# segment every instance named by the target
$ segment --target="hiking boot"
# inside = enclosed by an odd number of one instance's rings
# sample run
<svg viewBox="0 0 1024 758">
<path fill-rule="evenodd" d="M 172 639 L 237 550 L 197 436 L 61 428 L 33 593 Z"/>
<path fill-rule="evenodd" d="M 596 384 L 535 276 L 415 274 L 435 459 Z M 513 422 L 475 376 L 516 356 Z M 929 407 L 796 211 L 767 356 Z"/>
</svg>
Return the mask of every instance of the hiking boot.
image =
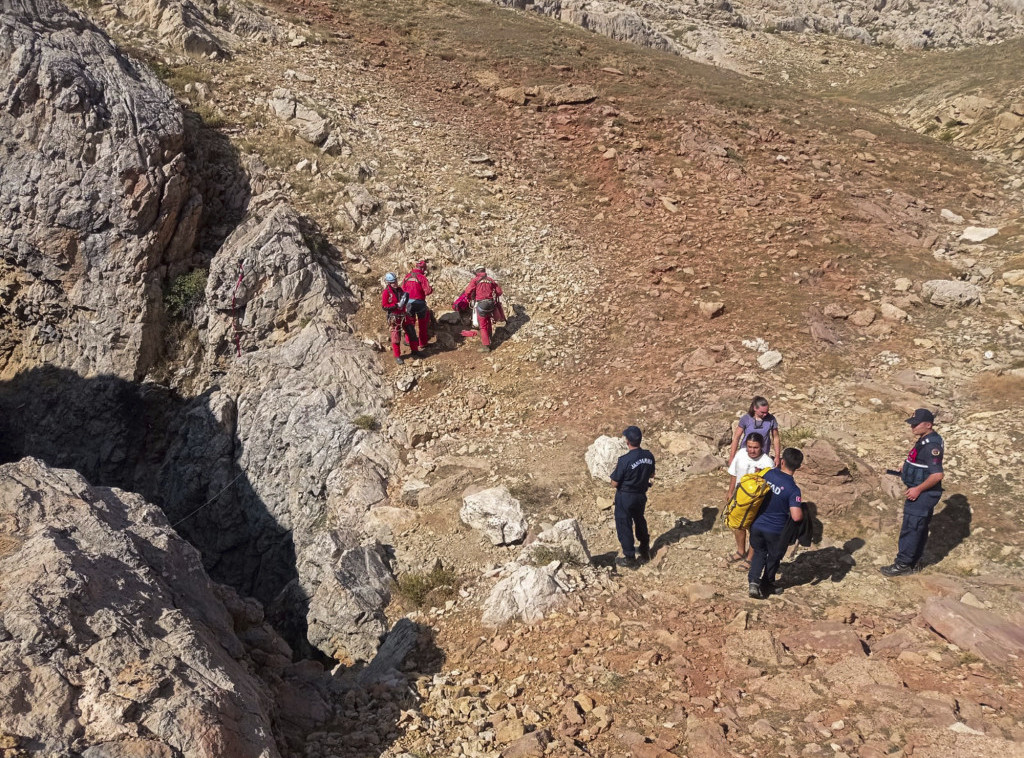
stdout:
<svg viewBox="0 0 1024 758">
<path fill-rule="evenodd" d="M 491 352 L 491 350 L 490 346 L 489 346 L 484 345 L 479 348 L 479 352 L 483 353 L 487 353 Z"/>
<path fill-rule="evenodd" d="M 750 582 L 748 588 L 748 593 L 749 597 L 756 599 L 763 599 L 761 587 L 758 583 Z"/>
<path fill-rule="evenodd" d="M 624 556 L 622 557 L 616 558 L 615 562 L 616 566 L 632 570 L 636 569 L 640 566 L 635 556 Z"/>
<path fill-rule="evenodd" d="M 911 565 L 895 562 L 892 564 L 879 569 L 882 574 L 888 577 L 900 576 L 915 573 L 917 572 L 917 568 Z"/>
<path fill-rule="evenodd" d="M 767 583 L 763 582 L 760 586 L 761 594 L 763 598 L 768 598 L 776 593 L 776 587 L 774 583 Z"/>
<path fill-rule="evenodd" d="M 401 357 L 396 357 L 395 360 L 396 364 L 400 365 L 404 365 L 404 359 Z"/>
<path fill-rule="evenodd" d="M 640 548 L 638 554 L 638 558 L 640 563 L 648 563 L 651 559 L 651 554 L 649 548 Z"/>
</svg>

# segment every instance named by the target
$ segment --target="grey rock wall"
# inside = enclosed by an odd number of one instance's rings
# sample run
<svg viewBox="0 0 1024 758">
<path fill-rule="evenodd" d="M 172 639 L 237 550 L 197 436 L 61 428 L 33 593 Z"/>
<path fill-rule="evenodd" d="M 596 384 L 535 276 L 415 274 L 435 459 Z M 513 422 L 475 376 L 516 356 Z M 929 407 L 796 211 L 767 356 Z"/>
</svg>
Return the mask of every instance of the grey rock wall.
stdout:
<svg viewBox="0 0 1024 758">
<path fill-rule="evenodd" d="M 130 492 L 92 487 L 74 471 L 50 469 L 36 459 L 0 466 L 0 573 L 0 669 L 0 731 L 23 749 L 40 754 L 226 756 L 272 758 L 279 755 L 272 731 L 273 691 L 250 672 L 253 662 L 235 631 L 235 619 L 204 572 L 198 552 L 173 532 L 161 511 Z M 312 688 L 304 691 L 313 712 L 325 710 L 322 697 Z M 290 664 L 287 659 L 270 661 L 261 658 L 281 675 Z"/>
<path fill-rule="evenodd" d="M 148 69 L 117 51 L 106 36 L 82 17 L 54 0 L 5 0 L 0 9 L 0 85 L 6 96 L 0 119 L 5 148 L 0 155 L 0 300 L 6 333 L 0 347 L 0 366 L 47 363 L 71 369 L 82 375 L 110 373 L 129 379 L 141 378 L 158 357 L 163 318 L 161 283 L 167 268 L 192 256 L 202 200 L 192 189 L 185 155 L 183 116 L 170 93 Z"/>
</svg>

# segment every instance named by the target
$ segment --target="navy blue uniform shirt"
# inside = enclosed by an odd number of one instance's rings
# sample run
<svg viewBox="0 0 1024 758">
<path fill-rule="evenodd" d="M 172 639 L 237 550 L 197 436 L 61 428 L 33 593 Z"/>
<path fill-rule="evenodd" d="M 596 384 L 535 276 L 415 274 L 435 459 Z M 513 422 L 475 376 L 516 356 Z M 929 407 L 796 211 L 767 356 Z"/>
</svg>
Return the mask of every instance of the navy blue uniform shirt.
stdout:
<svg viewBox="0 0 1024 758">
<path fill-rule="evenodd" d="M 794 507 L 802 507 L 801 492 L 792 476 L 783 472 L 780 467 L 769 472 L 764 477 L 770 488 L 759 514 L 750 528 L 769 533 L 778 534 L 782 532 L 790 515 L 789 508 Z"/>
<path fill-rule="evenodd" d="M 915 486 L 924 482 L 932 473 L 943 473 L 942 463 L 944 452 L 944 442 L 939 434 L 933 430 L 919 438 L 912 449 L 908 454 L 902 469 L 902 480 L 909 486 Z M 942 485 L 941 481 L 930 489 L 941 491 Z"/>
<path fill-rule="evenodd" d="M 655 462 L 653 454 L 649 451 L 641 448 L 636 448 L 619 458 L 615 469 L 611 476 L 612 480 L 619 483 L 618 490 L 627 493 L 645 494 L 650 486 L 650 480 L 655 474 Z"/>
</svg>

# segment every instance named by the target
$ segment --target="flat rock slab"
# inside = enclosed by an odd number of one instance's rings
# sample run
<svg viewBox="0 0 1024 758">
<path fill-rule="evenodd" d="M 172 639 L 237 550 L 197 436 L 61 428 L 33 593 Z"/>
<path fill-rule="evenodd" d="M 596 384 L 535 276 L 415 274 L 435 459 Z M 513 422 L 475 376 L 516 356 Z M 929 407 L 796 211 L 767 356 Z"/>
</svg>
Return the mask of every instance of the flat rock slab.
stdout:
<svg viewBox="0 0 1024 758">
<path fill-rule="evenodd" d="M 988 610 L 969 606 L 950 597 L 928 599 L 921 610 L 921 618 L 935 631 L 950 642 L 962 648 L 967 649 L 994 663 L 1003 664 L 1024 660 L 1024 626 L 1015 624 Z"/>
<path fill-rule="evenodd" d="M 561 84 L 552 86 L 542 86 L 537 89 L 537 96 L 542 106 L 553 106 L 567 104 L 580 104 L 590 102 L 597 98 L 597 92 L 591 86 L 583 85 Z"/>
<path fill-rule="evenodd" d="M 821 622 L 800 629 L 784 633 L 780 638 L 781 642 L 790 650 L 810 648 L 815 651 L 839 652 L 852 655 L 863 656 L 867 654 L 864 644 L 856 633 L 850 626 L 836 622 Z"/>
<path fill-rule="evenodd" d="M 969 226 L 965 228 L 960 237 L 961 241 L 980 243 L 998 234 L 999 228 L 989 228 L 983 227 Z"/>
</svg>

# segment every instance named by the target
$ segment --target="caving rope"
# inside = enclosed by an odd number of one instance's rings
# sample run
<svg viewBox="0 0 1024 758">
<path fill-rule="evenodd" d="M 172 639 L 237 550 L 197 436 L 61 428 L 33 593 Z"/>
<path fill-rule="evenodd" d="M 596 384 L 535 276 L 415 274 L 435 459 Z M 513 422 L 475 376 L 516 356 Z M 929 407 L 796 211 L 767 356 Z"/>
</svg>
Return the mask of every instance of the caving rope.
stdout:
<svg viewBox="0 0 1024 758">
<path fill-rule="evenodd" d="M 171 524 L 171 528 L 175 528 L 182 523 L 212 503 L 229 488 L 240 478 L 244 475 L 244 471 L 238 474 L 226 485 L 212 497 L 207 501 L 194 510 L 175 522 Z"/>
<path fill-rule="evenodd" d="M 234 339 L 236 350 L 236 357 L 241 357 L 240 343 L 241 333 L 239 328 L 236 310 L 236 297 L 238 289 L 242 283 L 244 274 L 243 261 L 239 261 L 239 273 L 233 289 L 232 298 L 232 319 L 234 334 Z"/>
</svg>

